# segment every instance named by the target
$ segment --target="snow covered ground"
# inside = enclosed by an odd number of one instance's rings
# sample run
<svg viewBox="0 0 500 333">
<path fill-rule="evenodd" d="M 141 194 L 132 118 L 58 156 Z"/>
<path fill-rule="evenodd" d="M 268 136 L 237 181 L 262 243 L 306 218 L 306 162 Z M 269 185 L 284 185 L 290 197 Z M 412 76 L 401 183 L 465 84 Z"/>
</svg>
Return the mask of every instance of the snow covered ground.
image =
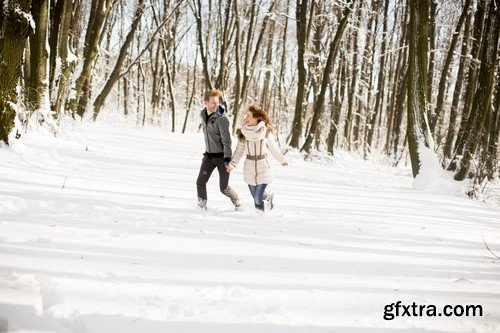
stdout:
<svg viewBox="0 0 500 333">
<path fill-rule="evenodd" d="M 276 207 L 262 218 L 256 214 L 239 166 L 232 174 L 231 183 L 245 200 L 245 211 L 234 212 L 227 197 L 219 193 L 216 172 L 209 183 L 209 212 L 205 214 L 195 209 L 195 183 L 203 149 L 202 134 L 178 135 L 152 128 L 138 129 L 111 127 L 98 124 L 83 124 L 74 131 L 68 129 L 57 139 L 39 132 L 26 135 L 21 143 L 0 149 L 0 332 L 70 332 L 87 333 L 174 332 L 500 332 L 500 260 L 486 249 L 485 241 L 493 252 L 500 256 L 500 206 L 467 199 L 451 186 L 440 191 L 418 191 L 413 189 L 410 171 L 372 164 L 344 155 L 319 163 L 306 163 L 291 151 L 289 168 L 283 168 L 274 161 L 275 182 L 270 186 L 276 195 Z M 444 305 L 482 305 L 483 316 L 411 316 L 406 315 L 384 320 L 384 307 L 398 301 L 405 305 L 436 306 L 439 313 Z"/>
</svg>

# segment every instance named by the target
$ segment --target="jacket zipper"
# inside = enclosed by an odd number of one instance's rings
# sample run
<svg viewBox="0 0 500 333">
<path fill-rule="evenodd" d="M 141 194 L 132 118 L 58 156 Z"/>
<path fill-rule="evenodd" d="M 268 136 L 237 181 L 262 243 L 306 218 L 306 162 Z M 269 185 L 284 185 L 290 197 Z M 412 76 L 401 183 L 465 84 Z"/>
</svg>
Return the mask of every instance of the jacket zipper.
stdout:
<svg viewBox="0 0 500 333">
<path fill-rule="evenodd" d="M 258 185 L 257 182 L 257 175 L 258 177 L 257 170 L 257 152 L 256 143 L 254 140 L 254 144 L 255 158 L 255 182 L 256 186 Z"/>
<path fill-rule="evenodd" d="M 209 122 L 208 115 L 208 111 L 207 114 L 207 119 L 205 128 L 206 140 L 208 148 L 208 149 L 207 153 L 211 153 L 210 144 L 210 142 L 208 132 L 208 126 Z"/>
</svg>

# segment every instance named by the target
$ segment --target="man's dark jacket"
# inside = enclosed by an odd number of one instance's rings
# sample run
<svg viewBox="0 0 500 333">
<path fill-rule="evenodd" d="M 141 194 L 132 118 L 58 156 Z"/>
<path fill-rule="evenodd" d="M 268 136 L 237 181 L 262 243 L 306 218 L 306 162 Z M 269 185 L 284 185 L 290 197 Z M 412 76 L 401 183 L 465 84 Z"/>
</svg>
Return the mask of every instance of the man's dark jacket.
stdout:
<svg viewBox="0 0 500 333">
<path fill-rule="evenodd" d="M 211 154 L 223 153 L 224 160 L 230 160 L 231 156 L 232 156 L 231 137 L 229 129 L 229 119 L 224 115 L 225 110 L 220 105 L 216 111 L 209 117 L 207 117 L 206 107 L 200 112 L 205 140 L 206 152 Z"/>
</svg>

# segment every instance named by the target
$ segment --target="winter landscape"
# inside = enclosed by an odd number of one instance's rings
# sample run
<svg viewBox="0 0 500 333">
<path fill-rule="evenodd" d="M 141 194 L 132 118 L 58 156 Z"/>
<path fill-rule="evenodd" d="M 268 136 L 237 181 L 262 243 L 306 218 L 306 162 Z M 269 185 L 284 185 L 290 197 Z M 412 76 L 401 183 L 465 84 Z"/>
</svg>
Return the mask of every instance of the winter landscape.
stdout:
<svg viewBox="0 0 500 333">
<path fill-rule="evenodd" d="M 209 209 L 206 213 L 197 210 L 195 182 L 203 148 L 203 134 L 184 135 L 167 133 L 155 128 L 136 129 L 95 124 L 83 124 L 74 129 L 67 129 L 59 139 L 42 132 L 28 134 L 24 140 L 0 151 L 0 315 L 11 332 L 383 332 L 497 332 L 500 328 L 500 261 L 485 247 L 485 242 L 494 253 L 500 254 L 500 210 L 497 204 L 468 199 L 461 191 L 461 185 L 443 177 L 434 179 L 436 186 L 428 190 L 414 190 L 410 167 L 396 168 L 363 161 L 346 154 L 305 163 L 293 149 L 286 154 L 290 164 L 288 168 L 275 167 L 275 208 L 261 217 L 255 212 L 240 170 L 235 170 L 230 182 L 244 199 L 244 211 L 235 212 L 229 200 L 218 191 L 216 176 L 208 183 Z M 453 317 L 404 316 L 384 321 L 384 306 L 397 302 L 432 306 L 480 304 L 484 309 L 483 317 Z"/>
<path fill-rule="evenodd" d="M 0 333 L 392 333 L 500 333 L 500 0 L 173 0 L 1 0 L 0 5 Z"/>
</svg>

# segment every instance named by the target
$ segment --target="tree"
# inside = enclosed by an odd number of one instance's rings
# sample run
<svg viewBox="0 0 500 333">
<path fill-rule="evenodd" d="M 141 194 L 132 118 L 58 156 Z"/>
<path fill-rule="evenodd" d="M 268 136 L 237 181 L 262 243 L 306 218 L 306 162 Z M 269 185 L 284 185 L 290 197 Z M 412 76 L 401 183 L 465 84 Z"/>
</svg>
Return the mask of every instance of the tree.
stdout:
<svg viewBox="0 0 500 333">
<path fill-rule="evenodd" d="M 489 124 L 490 128 L 489 137 L 486 147 L 487 153 L 487 176 L 489 180 L 494 180 L 497 175 L 499 171 L 497 167 L 498 163 L 498 156 L 500 125 L 500 65 L 497 68 L 497 74 L 495 98 L 494 97 L 495 102 L 492 109 L 491 116 Z"/>
<path fill-rule="evenodd" d="M 407 87 L 408 103 L 408 139 L 410 156 L 411 160 L 413 177 L 418 175 L 422 166 L 423 160 L 421 155 L 424 149 L 430 149 L 433 144 L 427 119 L 429 107 L 427 95 L 427 68 L 428 64 L 427 55 L 428 50 L 429 0 L 409 1 L 410 18 L 409 25 L 409 50 L 408 83 Z"/>
<path fill-rule="evenodd" d="M 228 66 L 229 58 L 228 56 L 230 43 L 229 44 L 230 35 L 230 31 L 233 25 L 233 16 L 230 15 L 232 6 L 231 1 L 233 0 L 225 0 L 224 15 L 224 21 L 221 39 L 222 41 L 219 52 L 220 52 L 220 60 L 219 73 L 216 82 L 216 87 L 224 91 L 226 87 L 226 79 L 225 77 L 228 70 Z M 222 0 L 219 5 L 222 6 Z M 222 16 L 221 19 L 222 22 Z"/>
<path fill-rule="evenodd" d="M 51 50 L 49 57 L 49 91 L 53 92 L 53 88 L 55 77 L 55 72 L 57 64 L 58 48 L 58 41 L 60 33 L 60 29 L 62 28 L 62 21 L 65 15 L 67 16 L 72 13 L 67 9 L 69 4 L 71 6 L 73 1 L 66 1 L 50 0 L 50 29 L 48 41 L 49 45 L 49 50 Z M 63 6 L 66 6 L 66 10 L 67 11 L 63 12 Z"/>
<path fill-rule="evenodd" d="M 459 164 L 459 169 L 455 175 L 455 180 L 463 180 L 467 175 L 470 165 L 480 141 L 485 120 L 489 112 L 490 108 L 495 72 L 497 61 L 498 44 L 500 28 L 500 0 L 491 0 L 488 11 L 488 16 L 486 20 L 486 26 L 483 32 L 483 42 L 481 56 L 481 63 L 479 73 L 480 78 L 477 89 L 475 93 L 470 115 L 467 121 L 467 125 L 464 132 L 463 154 Z M 459 156 L 454 156 L 455 160 L 459 159 Z"/>
<path fill-rule="evenodd" d="M 465 78 L 466 67 L 468 66 L 468 60 L 467 56 L 469 47 L 469 42 L 471 18 L 471 14 L 468 13 L 464 28 L 464 35 L 462 41 L 461 53 L 458 71 L 454 89 L 453 96 L 448 124 L 448 129 L 446 134 L 446 138 L 443 150 L 444 158 L 448 159 L 452 157 L 452 150 L 456 132 L 457 123 L 459 115 L 459 103 L 462 90 L 463 82 Z"/>
<path fill-rule="evenodd" d="M 336 92 L 330 91 L 330 99 L 334 101 L 331 102 L 330 127 L 329 134 L 327 138 L 327 151 L 333 155 L 333 150 L 338 130 L 341 108 L 343 101 L 347 84 L 345 79 L 346 75 L 346 57 L 342 54 L 340 64 L 338 68 Z"/>
<path fill-rule="evenodd" d="M 383 33 L 382 40 L 380 61 L 380 65 L 377 82 L 377 92 L 375 102 L 374 110 L 370 116 L 369 126 L 366 133 L 366 138 L 365 143 L 366 147 L 365 152 L 365 158 L 367 153 L 371 151 L 374 143 L 373 142 L 376 130 L 376 123 L 381 119 L 382 115 L 384 96 L 384 88 L 386 72 L 385 66 L 386 60 L 386 51 L 388 36 L 387 31 L 388 9 L 388 1 L 385 1 L 384 9 L 383 22 Z"/>
<path fill-rule="evenodd" d="M 432 94 L 435 64 L 435 54 L 436 48 L 435 44 L 436 40 L 436 21 L 438 4 L 436 0 L 431 0 L 430 11 L 429 34 L 429 69 L 427 77 L 428 81 L 427 86 L 427 91 L 429 102 L 432 102 L 431 98 Z"/>
<path fill-rule="evenodd" d="M 203 71 L 205 82 L 205 87 L 208 89 L 213 89 L 213 85 L 208 69 L 208 62 L 207 51 L 203 42 L 204 38 L 203 37 L 203 28 L 202 13 L 202 9 L 201 0 L 194 0 L 193 2 L 192 9 L 195 16 L 196 21 L 198 46 L 203 66 Z M 235 6 L 237 5 L 235 2 Z"/>
<path fill-rule="evenodd" d="M 16 92 L 16 88 L 20 79 L 23 52 L 27 39 L 34 31 L 34 27 L 33 23 L 30 19 L 31 0 L 12 0 L 7 2 L 2 1 L 0 4 L 0 11 L 2 14 L 0 17 L 0 140 L 9 145 L 9 135 L 14 127 L 14 120 L 16 116 L 16 109 L 15 105 L 18 98 Z"/>
<path fill-rule="evenodd" d="M 61 60 L 61 69 L 56 100 L 54 107 L 55 115 L 57 118 L 60 114 L 62 109 L 65 104 L 67 97 L 71 73 L 72 73 L 76 65 L 76 58 L 74 55 L 72 44 L 70 42 L 71 18 L 71 14 L 73 6 L 73 1 L 64 1 L 60 0 L 57 4 L 62 3 L 62 7 L 58 16 L 60 16 L 59 23 L 60 21 L 60 27 L 58 30 L 58 40 L 57 44 L 58 46 L 57 51 L 51 48 L 52 52 L 51 55 L 57 53 Z"/>
<path fill-rule="evenodd" d="M 368 5 L 366 9 L 369 18 L 367 25 L 368 30 L 363 54 L 361 60 L 361 68 L 359 89 L 357 93 L 359 96 L 363 96 L 358 104 L 358 108 L 357 113 L 354 118 L 355 122 L 353 134 L 356 149 L 361 144 L 360 139 L 364 133 L 363 121 L 366 116 L 367 110 L 370 104 L 372 94 L 373 74 L 373 60 L 375 47 L 376 33 L 378 22 L 377 18 L 380 5 L 380 1 L 373 1 L 371 4 L 371 9 Z"/>
<path fill-rule="evenodd" d="M 257 18 L 256 9 L 257 5 L 255 0 L 251 3 L 250 16 L 250 23 L 247 32 L 247 37 L 245 47 L 245 53 L 243 65 L 243 77 L 241 81 L 241 86 L 237 85 L 236 84 L 235 89 L 240 91 L 236 95 L 240 97 L 235 99 L 233 109 L 233 131 L 235 133 L 238 122 L 239 113 L 241 106 L 246 100 L 250 82 L 253 77 L 258 57 L 262 47 L 261 47 L 269 20 L 269 18 L 275 9 L 277 2 L 276 0 L 272 1 L 260 27 L 260 31 L 254 46 L 252 47 L 255 31 L 257 24 Z"/>
<path fill-rule="evenodd" d="M 454 156 L 463 156 L 464 142 L 465 138 L 464 135 L 471 108 L 472 102 L 478 79 L 477 74 L 480 61 L 479 59 L 481 48 L 481 41 L 484 22 L 486 11 L 486 0 L 478 0 L 476 4 L 477 8 L 474 17 L 474 23 L 472 45 L 469 64 L 467 83 L 465 87 L 465 91 L 464 104 L 462 112 L 462 118 L 456 140 Z M 453 158 L 448 167 L 448 170 L 455 171 L 457 167 L 457 160 Z"/>
<path fill-rule="evenodd" d="M 74 117 L 76 114 L 81 117 L 85 114 L 91 91 L 90 83 L 92 70 L 99 52 L 99 43 L 105 27 L 106 18 L 114 2 L 113 0 L 92 0 L 92 5 L 89 17 L 85 40 L 83 68 L 76 82 L 76 86 L 74 90 L 75 97 L 69 102 L 69 107 L 73 114 Z"/>
<path fill-rule="evenodd" d="M 307 46 L 307 10 L 308 0 L 297 0 L 296 7 L 296 34 L 298 50 L 297 67 L 298 75 L 296 100 L 295 105 L 295 111 L 291 131 L 290 147 L 299 148 L 299 140 L 302 133 L 302 117 L 304 104 L 305 88 L 307 74 L 304 62 L 304 57 Z"/>
<path fill-rule="evenodd" d="M 309 153 L 315 135 L 318 128 L 319 120 L 323 114 L 326 91 L 329 83 L 334 61 L 338 52 L 341 39 L 345 30 L 350 14 L 353 9 L 353 2 L 348 2 L 347 6 L 344 10 L 342 19 L 339 24 L 335 36 L 330 44 L 328 57 L 324 68 L 320 91 L 314 105 L 314 111 L 310 129 L 305 142 L 301 150 L 305 151 Z"/>
<path fill-rule="evenodd" d="M 33 0 L 33 5 L 32 12 L 33 18 L 36 28 L 34 34 L 29 37 L 30 44 L 30 77 L 28 91 L 28 100 L 31 107 L 35 110 L 39 110 L 44 106 L 48 106 L 49 91 L 48 90 L 48 50 L 46 46 L 48 35 L 48 20 L 49 0 Z"/>
<path fill-rule="evenodd" d="M 399 49 L 395 52 L 391 52 L 391 64 L 389 72 L 391 78 L 389 84 L 390 92 L 389 103 L 387 108 L 386 127 L 386 135 L 384 151 L 387 155 L 394 157 L 392 150 L 396 136 L 399 136 L 402 119 L 402 117 L 404 110 L 401 102 L 398 106 L 398 102 L 404 101 L 404 95 L 400 101 L 399 99 L 400 93 L 406 91 L 406 87 L 405 84 L 401 84 L 401 80 L 405 80 L 404 79 L 407 56 L 401 54 L 406 52 L 406 47 L 403 51 L 403 47 L 406 39 L 406 24 L 404 24 L 400 35 L 399 36 Z M 394 10 L 394 23 L 398 22 L 398 14 L 399 10 Z M 403 22 L 406 22 L 407 15 L 407 11 L 405 7 L 403 15 Z"/>
<path fill-rule="evenodd" d="M 457 25 L 453 34 L 443 68 L 441 72 L 441 77 L 439 83 L 439 87 L 438 94 L 435 111 L 433 115 L 430 120 L 430 126 L 431 132 L 433 132 L 435 138 L 437 135 L 436 130 L 435 130 L 443 110 L 443 105 L 445 97 L 445 91 L 447 79 L 449 71 L 453 57 L 455 48 L 458 41 L 459 35 L 466 18 L 468 14 L 470 5 L 471 5 L 471 0 L 466 0 L 464 7 L 460 16 L 459 21 Z"/>
<path fill-rule="evenodd" d="M 352 45 L 353 53 L 353 61 L 351 75 L 351 86 L 349 90 L 348 99 L 348 106 L 344 129 L 344 136 L 346 144 L 347 149 L 351 151 L 352 145 L 352 138 L 353 120 L 354 99 L 356 95 L 357 82 L 358 74 L 358 33 L 360 26 L 362 20 L 358 19 L 357 24 L 354 28 Z M 359 8 L 357 13 L 361 14 L 363 8 Z M 363 17 L 360 14 L 359 17 Z M 367 42 L 369 43 L 369 38 Z"/>
<path fill-rule="evenodd" d="M 121 48 L 119 55 L 114 68 L 101 92 L 97 97 L 94 103 L 94 110 L 93 117 L 94 121 L 96 120 L 101 108 L 103 105 L 106 98 L 114 85 L 118 80 L 121 69 L 126 56 L 130 45 L 134 37 L 135 32 L 141 19 L 145 6 L 145 0 L 139 0 L 139 2 L 137 5 L 134 17 L 129 33 L 128 33 L 124 43 Z"/>
</svg>

